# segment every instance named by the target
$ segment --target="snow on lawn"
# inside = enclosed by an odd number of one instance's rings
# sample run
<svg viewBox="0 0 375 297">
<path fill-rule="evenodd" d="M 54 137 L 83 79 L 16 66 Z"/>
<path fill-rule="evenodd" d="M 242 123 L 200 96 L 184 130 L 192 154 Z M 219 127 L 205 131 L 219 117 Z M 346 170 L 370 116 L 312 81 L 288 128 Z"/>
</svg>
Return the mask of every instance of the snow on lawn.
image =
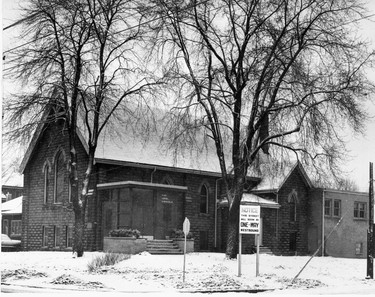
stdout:
<svg viewBox="0 0 375 297">
<path fill-rule="evenodd" d="M 132 256 L 128 259 L 111 266 L 105 266 L 92 273 L 88 272 L 87 265 L 96 257 L 104 255 L 100 252 L 86 252 L 82 258 L 75 258 L 71 252 L 13 252 L 1 254 L 1 262 L 2 282 L 9 284 L 20 284 L 37 286 L 109 290 L 130 291 L 138 292 L 148 290 L 162 291 L 166 290 L 199 291 L 234 290 L 254 290 L 272 289 L 279 293 L 296 293 L 300 291 L 304 293 L 323 294 L 334 292 L 350 292 L 354 290 L 375 293 L 375 280 L 365 280 L 366 272 L 366 259 L 349 259 L 326 257 L 314 257 L 293 284 L 292 280 L 306 263 L 310 257 L 300 256 L 286 257 L 260 254 L 260 275 L 256 277 L 255 272 L 256 255 L 242 255 L 242 275 L 238 278 L 238 260 L 228 260 L 223 253 L 192 253 L 186 255 L 186 267 L 185 284 L 182 280 L 183 255 L 151 255 L 147 253 Z"/>
</svg>

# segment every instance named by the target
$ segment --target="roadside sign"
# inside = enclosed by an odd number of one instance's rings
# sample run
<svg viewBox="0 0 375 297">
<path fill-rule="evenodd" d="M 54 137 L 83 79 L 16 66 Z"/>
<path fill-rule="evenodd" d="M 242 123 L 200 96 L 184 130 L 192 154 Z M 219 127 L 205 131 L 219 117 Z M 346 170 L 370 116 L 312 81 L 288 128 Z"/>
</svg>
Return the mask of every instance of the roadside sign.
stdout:
<svg viewBox="0 0 375 297">
<path fill-rule="evenodd" d="M 186 216 L 183 224 L 183 231 L 185 235 L 186 237 L 190 231 L 190 222 L 188 218 Z"/>
<path fill-rule="evenodd" d="M 255 205 L 240 205 L 239 232 L 241 234 L 260 234 L 260 207 L 259 205 L 253 206 Z"/>
<path fill-rule="evenodd" d="M 239 222 L 239 243 L 238 266 L 238 276 L 241 277 L 241 264 L 242 242 L 242 234 L 255 234 L 256 244 L 257 244 L 256 265 L 256 276 L 260 275 L 259 274 L 259 245 L 260 223 L 260 213 L 261 209 L 259 205 L 240 205 Z"/>
</svg>

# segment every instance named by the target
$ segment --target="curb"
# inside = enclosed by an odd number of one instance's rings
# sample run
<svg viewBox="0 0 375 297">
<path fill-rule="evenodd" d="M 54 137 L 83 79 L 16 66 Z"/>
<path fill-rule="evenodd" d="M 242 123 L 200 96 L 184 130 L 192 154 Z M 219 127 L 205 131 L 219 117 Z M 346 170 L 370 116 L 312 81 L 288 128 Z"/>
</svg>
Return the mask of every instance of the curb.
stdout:
<svg viewBox="0 0 375 297">
<path fill-rule="evenodd" d="M 6 293 L 10 293 L 15 291 L 22 292 L 32 292 L 30 293 L 39 292 L 54 292 L 58 291 L 73 292 L 95 292 L 102 293 L 106 292 L 119 293 L 162 293 L 168 291 L 182 293 L 182 294 L 186 293 L 190 294 L 199 293 L 205 294 L 220 293 L 249 293 L 253 294 L 256 293 L 271 292 L 276 289 L 239 289 L 217 290 L 155 290 L 127 290 L 127 291 L 108 288 L 89 289 L 79 288 L 70 287 L 70 288 L 63 287 L 43 286 L 39 286 L 16 284 L 18 285 L 7 283 L 1 282 L 1 292 Z"/>
</svg>

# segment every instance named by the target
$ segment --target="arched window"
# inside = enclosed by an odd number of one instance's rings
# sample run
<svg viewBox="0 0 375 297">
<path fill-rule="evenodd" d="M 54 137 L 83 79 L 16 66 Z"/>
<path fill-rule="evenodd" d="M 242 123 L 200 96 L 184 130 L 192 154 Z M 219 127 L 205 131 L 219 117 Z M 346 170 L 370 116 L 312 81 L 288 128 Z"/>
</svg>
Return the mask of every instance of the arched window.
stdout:
<svg viewBox="0 0 375 297">
<path fill-rule="evenodd" d="M 54 169 L 54 203 L 61 203 L 63 199 L 64 185 L 65 165 L 65 160 L 64 155 L 62 151 L 58 152 L 55 158 Z"/>
<path fill-rule="evenodd" d="M 289 207 L 290 221 L 292 222 L 296 222 L 297 218 L 297 204 L 298 200 L 297 198 L 297 194 L 295 190 L 294 189 L 290 195 L 289 195 L 288 199 Z"/>
<path fill-rule="evenodd" d="M 200 213 L 208 213 L 208 190 L 205 184 L 201 186 L 200 195 Z"/>
<path fill-rule="evenodd" d="M 49 179 L 50 167 L 48 162 L 46 162 L 43 168 L 44 178 L 44 204 L 46 204 L 48 203 L 49 195 Z"/>
</svg>

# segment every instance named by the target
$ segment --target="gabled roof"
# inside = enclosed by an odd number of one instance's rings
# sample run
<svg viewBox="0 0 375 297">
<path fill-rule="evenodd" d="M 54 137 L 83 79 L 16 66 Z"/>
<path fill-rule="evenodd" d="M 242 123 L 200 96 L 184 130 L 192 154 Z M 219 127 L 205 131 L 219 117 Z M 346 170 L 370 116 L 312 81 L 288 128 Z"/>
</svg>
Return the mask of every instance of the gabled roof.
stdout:
<svg viewBox="0 0 375 297">
<path fill-rule="evenodd" d="M 142 132 L 138 132 L 130 125 L 112 121 L 111 125 L 107 125 L 103 130 L 99 137 L 98 144 L 95 154 L 95 162 L 98 163 L 140 167 L 155 168 L 162 170 L 170 170 L 188 172 L 196 174 L 205 174 L 220 177 L 221 172 L 213 141 L 210 140 L 206 143 L 199 144 L 199 148 L 193 149 L 185 148 L 181 147 L 177 150 L 166 145 L 165 141 L 161 141 L 161 134 L 166 123 L 158 120 L 156 130 L 148 133 L 147 138 L 142 136 Z M 45 124 L 41 123 L 36 130 L 21 164 L 21 171 L 23 172 L 36 146 L 41 138 Z M 77 133 L 79 139 L 88 153 L 87 140 L 87 134 L 83 128 L 78 130 Z M 255 178 L 249 177 L 250 179 L 259 180 L 259 178 Z M 44 118 L 49 115 L 46 111 Z"/>
<path fill-rule="evenodd" d="M 6 215 L 10 214 L 14 215 L 18 214 L 22 214 L 22 202 L 23 196 L 21 196 L 11 200 L 1 203 L 1 213 L 2 215 Z"/>
<path fill-rule="evenodd" d="M 264 192 L 264 193 L 268 192 L 272 192 L 277 193 L 295 170 L 298 170 L 304 182 L 307 187 L 311 188 L 313 187 L 312 183 L 309 178 L 301 163 L 297 161 L 292 168 L 285 166 L 282 170 L 278 170 L 275 174 L 265 175 L 257 186 L 251 190 L 251 192 L 258 193 Z"/>
</svg>

